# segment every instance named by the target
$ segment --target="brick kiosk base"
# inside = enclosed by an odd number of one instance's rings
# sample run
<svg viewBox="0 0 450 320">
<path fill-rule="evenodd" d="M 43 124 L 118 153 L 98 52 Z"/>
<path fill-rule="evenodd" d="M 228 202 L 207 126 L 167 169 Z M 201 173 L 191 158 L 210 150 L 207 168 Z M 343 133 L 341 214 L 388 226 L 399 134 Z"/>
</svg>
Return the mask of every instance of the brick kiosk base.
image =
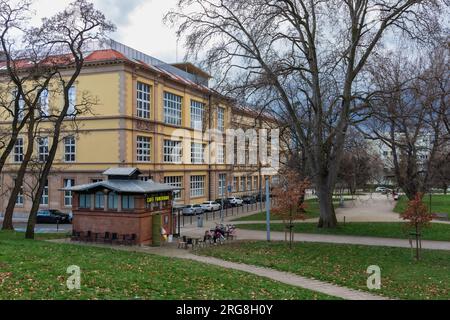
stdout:
<svg viewBox="0 0 450 320">
<path fill-rule="evenodd" d="M 161 244 L 162 234 L 166 237 L 175 234 L 172 210 L 173 192 L 180 189 L 167 184 L 156 183 L 152 181 L 144 181 L 139 178 L 141 172 L 136 168 L 110 168 L 103 173 L 108 179 L 85 185 L 67 187 L 61 190 L 72 192 L 73 224 L 73 240 L 82 239 L 88 241 L 101 241 L 102 237 L 117 243 L 129 243 L 130 237 L 133 244 L 157 246 Z"/>
<path fill-rule="evenodd" d="M 137 243 L 145 245 L 151 245 L 153 242 L 152 225 L 153 213 L 120 213 L 116 212 L 112 213 L 102 212 L 96 212 L 88 211 L 90 212 L 74 211 L 73 230 L 104 234 L 107 232 L 112 233 L 116 233 L 119 235 L 129 235 L 133 234 L 137 235 Z"/>
</svg>

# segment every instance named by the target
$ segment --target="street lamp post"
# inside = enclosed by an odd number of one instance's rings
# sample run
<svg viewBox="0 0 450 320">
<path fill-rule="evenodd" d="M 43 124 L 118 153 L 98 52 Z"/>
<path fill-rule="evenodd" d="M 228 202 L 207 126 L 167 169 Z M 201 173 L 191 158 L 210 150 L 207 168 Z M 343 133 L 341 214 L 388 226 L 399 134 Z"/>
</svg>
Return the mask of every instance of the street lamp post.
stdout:
<svg viewBox="0 0 450 320">
<path fill-rule="evenodd" d="M 265 180 L 266 186 L 266 220 L 267 236 L 267 240 L 269 243 L 271 239 L 270 238 L 270 198 L 269 191 L 270 193 L 269 183 L 269 179 L 267 176 Z"/>
<path fill-rule="evenodd" d="M 221 185 L 221 214 L 220 212 L 221 218 L 221 222 L 223 225 L 224 219 L 224 213 L 223 209 L 224 201 L 224 185 Z"/>
</svg>

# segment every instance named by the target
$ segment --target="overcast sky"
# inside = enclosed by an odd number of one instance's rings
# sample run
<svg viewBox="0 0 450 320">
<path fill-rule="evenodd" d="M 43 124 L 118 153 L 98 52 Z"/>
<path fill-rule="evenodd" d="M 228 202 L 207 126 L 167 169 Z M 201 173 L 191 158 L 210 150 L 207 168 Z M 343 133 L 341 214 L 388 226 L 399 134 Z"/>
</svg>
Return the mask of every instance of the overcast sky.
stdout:
<svg viewBox="0 0 450 320">
<path fill-rule="evenodd" d="M 93 0 L 96 7 L 105 13 L 107 18 L 116 24 L 118 30 L 112 36 L 112 38 L 127 45 L 151 55 L 164 61 L 171 63 L 177 61 L 176 52 L 177 43 L 175 30 L 165 25 L 162 21 L 165 13 L 176 6 L 176 0 Z M 35 22 L 39 22 L 40 18 L 50 16 L 59 11 L 69 4 L 73 0 L 34 0 L 33 8 L 36 12 Z M 180 42 L 178 53 L 178 61 L 182 60 L 184 55 L 184 51 Z"/>
</svg>

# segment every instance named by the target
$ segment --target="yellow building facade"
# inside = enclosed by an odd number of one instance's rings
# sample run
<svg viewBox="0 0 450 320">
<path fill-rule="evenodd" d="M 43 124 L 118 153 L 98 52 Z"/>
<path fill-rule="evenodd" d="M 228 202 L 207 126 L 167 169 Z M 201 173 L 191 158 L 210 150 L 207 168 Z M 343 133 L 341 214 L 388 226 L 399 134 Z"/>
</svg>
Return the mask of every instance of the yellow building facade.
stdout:
<svg viewBox="0 0 450 320">
<path fill-rule="evenodd" d="M 226 165 L 223 159 L 211 162 L 203 157 L 203 150 L 210 144 L 198 134 L 213 129 L 221 134 L 232 126 L 235 110 L 226 98 L 207 88 L 207 74 L 189 64 L 169 65 L 164 64 L 156 67 L 147 61 L 136 59 L 136 55 L 141 58 L 143 54 L 124 46 L 117 46 L 113 48 L 93 51 L 86 59 L 86 64 L 73 89 L 74 103 L 79 104 L 85 94 L 96 98 L 97 102 L 90 112 L 77 117 L 77 132 L 73 131 L 70 125 L 66 126 L 41 204 L 41 208 L 57 209 L 68 212 L 71 208 L 71 194 L 59 190 L 63 187 L 91 183 L 105 178 L 100 173 L 111 167 L 138 167 L 144 174 L 142 178 L 171 184 L 182 188 L 175 199 L 179 204 L 200 203 L 236 193 L 257 193 L 261 177 L 252 178 L 249 188 L 231 188 L 236 176 L 240 177 L 242 168 Z M 8 190 L 14 183 L 15 173 L 20 163 L 20 151 L 24 152 L 27 142 L 22 134 L 21 139 L 13 151 L 1 177 L 1 191 L 0 212 L 4 212 L 8 199 Z M 32 204 L 24 184 L 25 189 L 17 201 L 16 212 L 28 212 Z M 36 153 L 43 156 L 51 143 L 51 137 L 43 137 L 36 144 Z M 209 154 L 213 157 L 225 158 L 224 149 L 218 147 Z M 48 98 L 49 109 L 58 104 L 58 96 Z M 6 127 L 9 122 L 5 119 L 1 125 Z M 206 134 L 203 138 L 215 140 Z M 48 124 L 44 122 L 40 125 L 44 128 Z"/>
</svg>

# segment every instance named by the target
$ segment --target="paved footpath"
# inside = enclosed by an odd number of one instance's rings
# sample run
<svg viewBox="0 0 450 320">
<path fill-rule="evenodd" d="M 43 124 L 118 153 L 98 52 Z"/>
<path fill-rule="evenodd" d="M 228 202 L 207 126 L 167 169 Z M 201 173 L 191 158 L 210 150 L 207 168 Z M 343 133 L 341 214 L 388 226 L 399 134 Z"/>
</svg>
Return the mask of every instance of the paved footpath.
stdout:
<svg viewBox="0 0 450 320">
<path fill-rule="evenodd" d="M 168 245 L 161 247 L 148 247 L 144 246 L 138 247 L 115 246 L 99 244 L 74 243 L 72 244 L 100 247 L 104 247 L 118 250 L 138 252 L 153 254 L 169 257 L 191 260 L 216 266 L 228 269 L 238 270 L 276 281 L 286 284 L 318 292 L 332 296 L 348 300 L 390 300 L 388 298 L 336 285 L 326 282 L 300 276 L 295 274 L 257 266 L 232 262 L 211 257 L 201 256 L 193 254 L 191 250 L 178 249 L 173 245 Z M 67 243 L 71 241 L 58 239 L 56 240 L 49 240 L 49 242 Z"/>
<path fill-rule="evenodd" d="M 334 235 L 311 234 L 294 233 L 294 241 L 299 242 L 333 243 L 338 244 L 349 244 L 373 246 L 384 246 L 389 247 L 410 248 L 411 246 L 408 239 L 403 239 L 371 237 L 356 236 Z M 266 240 L 266 231 L 259 231 L 238 229 L 238 240 Z M 422 240 L 422 249 L 443 250 L 450 250 L 450 241 L 438 241 Z M 271 240 L 276 241 L 285 241 L 285 232 L 271 232 Z"/>
</svg>

